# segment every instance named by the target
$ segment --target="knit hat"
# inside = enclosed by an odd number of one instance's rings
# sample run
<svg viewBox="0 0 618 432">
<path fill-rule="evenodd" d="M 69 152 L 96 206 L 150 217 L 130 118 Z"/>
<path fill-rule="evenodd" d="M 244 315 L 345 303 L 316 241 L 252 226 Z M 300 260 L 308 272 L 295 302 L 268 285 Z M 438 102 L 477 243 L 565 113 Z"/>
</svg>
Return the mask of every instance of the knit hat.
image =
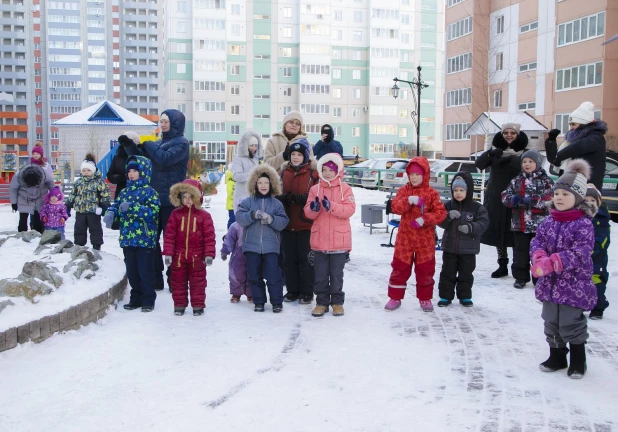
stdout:
<svg viewBox="0 0 618 432">
<path fill-rule="evenodd" d="M 588 185 L 587 183 L 586 197 L 590 196 L 591 197 L 595 198 L 596 201 L 598 206 L 601 206 L 602 200 L 602 196 L 599 190 L 591 183 L 589 183 Z"/>
<path fill-rule="evenodd" d="M 338 165 L 333 161 L 328 161 L 324 163 L 321 165 L 327 167 L 330 169 L 336 173 L 334 174 L 338 174 L 339 170 Z"/>
<path fill-rule="evenodd" d="M 407 169 L 407 173 L 408 175 L 413 174 L 424 175 L 425 173 L 423 169 L 419 164 L 415 163 L 412 163 L 408 165 Z"/>
<path fill-rule="evenodd" d="M 283 117 L 283 123 L 284 127 L 286 123 L 291 120 L 296 120 L 300 121 L 301 125 L 301 129 L 304 122 L 301 113 L 295 110 L 293 110 Z"/>
<path fill-rule="evenodd" d="M 82 163 L 81 162 L 80 170 L 87 169 L 88 169 L 92 172 L 95 173 L 97 169 L 95 159 L 93 155 L 89 153 L 86 156 Z"/>
<path fill-rule="evenodd" d="M 42 158 L 44 155 L 44 151 L 41 145 L 40 145 L 38 141 L 33 148 L 31 153 L 33 154 L 36 153 L 40 154 Z"/>
<path fill-rule="evenodd" d="M 33 187 L 38 186 L 41 182 L 43 178 L 43 174 L 42 169 L 38 166 L 34 165 L 30 165 L 24 169 L 22 176 L 24 183 L 29 187 Z"/>
<path fill-rule="evenodd" d="M 303 164 L 309 160 L 309 145 L 308 141 L 304 138 L 300 138 L 289 145 L 289 153 L 296 152 L 300 152 L 303 156 Z"/>
<path fill-rule="evenodd" d="M 528 158 L 533 160 L 535 162 L 536 166 L 536 170 L 540 170 L 543 166 L 543 157 L 538 151 L 534 150 L 528 150 L 522 154 L 521 159 L 522 163 L 524 158 Z"/>
<path fill-rule="evenodd" d="M 583 102 L 580 106 L 573 111 L 569 117 L 569 122 L 571 123 L 588 124 L 594 121 L 594 107 L 593 103 L 589 102 Z"/>
<path fill-rule="evenodd" d="M 511 129 L 515 130 L 516 134 L 519 135 L 521 127 L 521 124 L 517 123 L 515 123 L 509 122 L 511 123 L 506 123 L 502 125 L 502 132 L 505 133 L 503 132 L 507 129 Z"/>
<path fill-rule="evenodd" d="M 578 206 L 584 200 L 588 188 L 587 185 L 591 171 L 590 166 L 584 159 L 572 159 L 565 169 L 564 174 L 558 179 L 554 185 L 554 190 L 560 189 L 565 190 L 573 194 L 576 200 L 575 205 Z"/>
<path fill-rule="evenodd" d="M 170 121 L 170 120 L 167 114 L 165 112 L 161 114 L 160 117 L 161 120 L 165 120 Z"/>
<path fill-rule="evenodd" d="M 462 177 L 458 176 L 453 180 L 453 181 L 451 186 L 453 190 L 456 188 L 462 188 L 467 191 L 468 188 L 466 183 L 464 179 Z"/>
<path fill-rule="evenodd" d="M 130 170 L 135 170 L 139 172 L 140 170 L 139 165 L 136 160 L 132 159 L 127 165 L 127 169 L 126 167 L 127 172 Z"/>
<path fill-rule="evenodd" d="M 140 136 L 135 132 L 133 131 L 127 131 L 123 133 L 126 136 L 130 139 L 137 145 L 139 145 L 141 142 Z"/>
<path fill-rule="evenodd" d="M 44 200 L 47 204 L 49 202 L 50 198 L 55 196 L 58 200 L 59 202 L 63 201 L 64 197 L 64 196 L 59 186 L 54 186 L 50 192 L 45 196 Z"/>
</svg>

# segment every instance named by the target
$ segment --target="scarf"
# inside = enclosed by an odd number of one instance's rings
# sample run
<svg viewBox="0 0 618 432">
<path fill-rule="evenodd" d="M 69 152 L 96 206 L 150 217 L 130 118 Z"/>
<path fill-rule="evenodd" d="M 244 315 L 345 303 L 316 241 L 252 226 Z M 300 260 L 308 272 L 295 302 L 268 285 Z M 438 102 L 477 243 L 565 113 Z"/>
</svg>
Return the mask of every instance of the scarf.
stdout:
<svg viewBox="0 0 618 432">
<path fill-rule="evenodd" d="M 573 209 L 565 211 L 559 211 L 555 209 L 550 209 L 550 213 L 554 220 L 558 222 L 566 222 L 573 221 L 586 216 L 585 212 L 579 209 Z"/>
</svg>

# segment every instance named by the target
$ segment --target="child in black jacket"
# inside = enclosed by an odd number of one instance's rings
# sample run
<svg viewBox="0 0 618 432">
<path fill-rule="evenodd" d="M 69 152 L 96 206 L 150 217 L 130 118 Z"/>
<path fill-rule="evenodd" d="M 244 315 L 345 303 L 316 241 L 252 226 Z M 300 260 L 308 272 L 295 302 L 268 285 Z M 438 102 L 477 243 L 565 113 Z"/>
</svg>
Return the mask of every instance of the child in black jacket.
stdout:
<svg viewBox="0 0 618 432">
<path fill-rule="evenodd" d="M 460 304 L 466 307 L 473 306 L 472 298 L 473 272 L 476 266 L 476 256 L 480 251 L 480 238 L 489 225 L 489 218 L 488 213 L 484 206 L 473 200 L 474 186 L 472 176 L 467 172 L 458 172 L 453 180 L 451 185 L 452 199 L 445 204 L 447 218 L 439 226 L 444 229 L 441 247 L 443 251 L 442 266 L 439 283 L 439 307 L 445 307 L 451 304 L 456 290 Z"/>
</svg>

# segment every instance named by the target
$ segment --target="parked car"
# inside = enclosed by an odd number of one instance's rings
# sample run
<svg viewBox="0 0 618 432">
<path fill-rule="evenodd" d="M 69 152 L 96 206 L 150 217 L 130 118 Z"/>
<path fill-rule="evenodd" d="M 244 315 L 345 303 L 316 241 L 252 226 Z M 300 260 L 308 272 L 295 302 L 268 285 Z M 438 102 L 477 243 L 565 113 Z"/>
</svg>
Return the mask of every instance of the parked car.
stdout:
<svg viewBox="0 0 618 432">
<path fill-rule="evenodd" d="M 404 169 L 409 161 L 408 159 L 394 158 L 379 158 L 370 160 L 370 163 L 363 172 L 363 175 L 361 179 L 361 185 L 365 188 L 379 188 L 382 186 L 382 182 L 388 174 L 383 172 L 379 175 L 379 170 L 384 170 L 393 168 L 394 165 L 399 162 L 400 163 L 395 166 L 403 168 L 394 168 L 397 169 Z M 377 180 L 379 176 L 381 180 Z"/>
<path fill-rule="evenodd" d="M 344 181 L 350 185 L 354 185 L 361 186 L 361 179 L 363 176 L 364 170 L 362 169 L 367 167 L 371 164 L 372 160 L 366 160 L 366 161 L 353 165 L 345 166 L 344 173 Z"/>
</svg>

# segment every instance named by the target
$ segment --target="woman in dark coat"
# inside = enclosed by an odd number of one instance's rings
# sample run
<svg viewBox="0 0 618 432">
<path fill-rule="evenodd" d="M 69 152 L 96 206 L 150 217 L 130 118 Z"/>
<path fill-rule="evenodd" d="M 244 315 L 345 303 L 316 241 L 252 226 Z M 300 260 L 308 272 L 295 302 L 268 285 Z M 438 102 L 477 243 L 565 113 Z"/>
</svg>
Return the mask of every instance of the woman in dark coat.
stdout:
<svg viewBox="0 0 618 432">
<path fill-rule="evenodd" d="M 511 210 L 502 204 L 501 194 L 508 186 L 511 180 L 521 172 L 521 157 L 528 144 L 528 136 L 520 128 L 520 124 L 514 123 L 505 123 L 502 127 L 502 133 L 494 135 L 491 149 L 481 154 L 476 161 L 476 167 L 482 170 L 491 168 L 484 196 L 483 203 L 489 215 L 490 222 L 489 227 L 481 237 L 481 242 L 486 245 L 495 246 L 497 250 L 499 268 L 491 274 L 491 278 L 500 278 L 508 275 L 508 258 L 507 247 L 514 247 L 514 238 L 511 229 Z"/>
<path fill-rule="evenodd" d="M 114 196 L 114 201 L 118 197 L 120 193 L 126 186 L 126 174 L 125 169 L 127 154 L 123 146 L 119 145 L 117 149 L 117 153 L 113 158 L 111 164 L 107 173 L 107 180 L 111 183 L 117 185 L 116 190 Z"/>
</svg>

